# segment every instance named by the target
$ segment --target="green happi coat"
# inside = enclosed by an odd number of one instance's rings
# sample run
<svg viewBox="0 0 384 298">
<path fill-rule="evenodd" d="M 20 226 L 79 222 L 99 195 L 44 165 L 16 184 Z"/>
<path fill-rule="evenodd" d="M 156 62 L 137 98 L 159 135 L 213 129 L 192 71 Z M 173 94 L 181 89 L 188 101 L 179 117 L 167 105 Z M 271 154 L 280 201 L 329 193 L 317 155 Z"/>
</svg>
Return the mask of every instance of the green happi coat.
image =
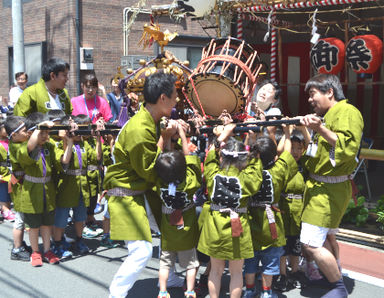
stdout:
<svg viewBox="0 0 384 298">
<path fill-rule="evenodd" d="M 80 195 L 82 194 L 85 206 L 88 207 L 90 203 L 90 194 L 88 180 L 86 172 L 88 164 L 91 158 L 92 150 L 87 142 L 79 142 L 81 150 L 82 169 L 86 171 L 84 174 L 78 176 L 66 174 L 63 167 L 61 169 L 59 174 L 59 178 L 57 198 L 57 207 L 68 208 L 77 207 L 79 204 Z M 80 169 L 79 161 L 75 147 L 75 143 L 72 147 L 72 156 L 69 165 L 64 169 L 71 170 L 76 170 Z M 64 155 L 63 145 L 62 141 L 61 143 L 57 143 L 57 150 L 60 156 Z"/>
<path fill-rule="evenodd" d="M 5 183 L 9 182 L 11 175 L 10 171 L 7 165 L 7 157 L 8 153 L 7 151 L 1 143 L 0 146 L 0 183 Z"/>
<path fill-rule="evenodd" d="M 14 115 L 19 116 L 25 117 L 34 112 L 38 112 L 47 113 L 50 109 L 49 104 L 50 100 L 46 86 L 44 80 L 41 78 L 37 83 L 25 89 L 19 98 L 15 106 L 13 111 Z M 63 111 L 69 116 L 72 112 L 72 107 L 68 93 L 66 89 L 58 90 L 59 100 L 63 108 Z"/>
<path fill-rule="evenodd" d="M 259 190 L 262 179 L 262 166 L 260 161 L 252 158 L 246 168 L 240 171 L 237 167 L 231 166 L 228 170 L 220 168 L 219 155 L 215 150 L 211 150 L 208 154 L 205 163 L 204 170 L 204 174 L 207 185 L 209 201 L 219 205 L 224 208 L 231 206 L 237 208 L 246 208 L 248 204 L 248 198 Z M 218 259 L 231 260 L 237 260 L 253 257 L 253 250 L 250 227 L 247 213 L 239 213 L 239 217 L 243 228 L 243 233 L 238 237 L 232 237 L 230 214 L 212 210 L 204 206 L 202 215 L 203 220 L 202 225 L 202 229 L 198 245 L 198 250 L 205 254 Z M 220 196 L 221 186 L 226 184 L 235 192 L 225 193 L 230 195 Z"/>
<path fill-rule="evenodd" d="M 277 234 L 277 239 L 272 239 L 270 227 L 265 207 L 250 207 L 248 212 L 249 212 L 250 223 L 254 250 L 264 250 L 270 247 L 280 247 L 285 245 L 286 243 L 284 228 L 281 212 L 271 209 L 274 215 Z M 296 161 L 289 152 L 284 151 L 276 161 L 274 165 L 269 169 L 263 171 L 263 185 L 261 190 L 265 187 L 271 191 L 265 192 L 269 195 L 261 198 L 263 201 L 267 201 L 271 204 L 278 204 L 282 192 L 285 188 L 289 180 L 297 173 L 298 167 Z M 272 179 L 272 186 L 270 180 L 270 179 Z M 250 200 L 254 200 L 253 196 Z"/>
<path fill-rule="evenodd" d="M 197 245 L 199 234 L 195 207 L 193 207 L 183 212 L 184 229 L 180 229 L 170 224 L 170 215 L 163 213 L 162 216 L 160 229 L 161 233 L 161 249 L 167 251 L 179 251 L 188 250 L 196 247 Z M 196 191 L 201 185 L 202 176 L 201 171 L 200 160 L 198 156 L 191 155 L 186 156 L 187 168 L 186 179 L 177 185 L 176 191 L 183 196 L 183 207 L 177 209 L 182 209 L 193 204 L 193 197 Z M 172 202 L 168 201 L 168 186 L 160 182 L 158 184 L 157 191 L 162 201 L 163 205 L 172 209 Z"/>
<path fill-rule="evenodd" d="M 27 181 L 25 177 L 21 188 L 18 192 L 19 196 L 19 211 L 23 213 L 36 214 L 41 214 L 45 211 L 49 212 L 54 210 L 56 205 L 56 187 L 52 179 L 48 182 L 44 184 Z M 39 149 L 37 148 L 30 153 L 28 153 L 27 146 L 27 142 L 23 142 L 18 148 L 15 157 L 24 171 L 26 175 L 39 178 L 43 177 L 43 164 Z M 51 176 L 60 166 L 60 159 L 55 148 L 51 143 L 47 142 L 43 146 L 46 163 L 46 177 Z M 43 188 L 45 188 L 45 198 L 44 193 Z"/>
<path fill-rule="evenodd" d="M 158 178 L 154 168 L 155 162 L 161 151 L 157 144 L 160 134 L 160 129 L 145 106 L 141 106 L 139 112 L 131 118 L 127 124 L 122 129 L 116 141 L 113 152 L 115 163 L 108 167 L 103 186 L 107 190 L 119 187 L 146 192 L 146 197 L 154 213 L 158 213 L 161 217 L 161 202 L 157 195 L 152 192 L 149 192 L 156 183 Z M 122 240 L 143 240 L 152 241 L 151 233 L 145 205 L 144 194 L 122 197 L 116 196 L 110 196 L 108 199 L 108 207 L 111 219 L 111 239 Z"/>
<path fill-rule="evenodd" d="M 99 167 L 100 163 L 97 159 L 96 150 L 96 140 L 92 137 L 91 137 L 83 142 L 88 143 L 89 146 L 86 147 L 90 148 L 91 153 L 89 154 L 90 158 L 88 162 L 88 168 L 87 175 L 89 188 L 90 198 L 95 197 L 99 194 L 100 188 L 100 177 L 99 170 L 94 168 Z"/>
<path fill-rule="evenodd" d="M 347 100 L 341 100 L 329 109 L 324 117 L 325 127 L 337 134 L 337 140 L 335 148 L 332 148 L 330 144 L 322 137 L 317 134 L 314 137 L 314 143 L 317 143 L 318 148 L 315 157 L 307 157 L 305 166 L 309 173 L 315 174 L 321 176 L 335 176 L 350 175 L 354 170 L 357 164 L 357 154 L 361 140 L 364 123 L 361 113 L 354 106 L 347 103 Z M 306 183 L 306 188 L 304 196 L 304 210 L 302 216 L 302 221 L 314 225 L 329 228 L 338 228 L 352 194 L 351 184 L 349 180 L 339 183 L 328 183 L 318 182 L 310 178 Z"/>
<path fill-rule="evenodd" d="M 102 144 L 102 148 L 103 162 L 103 166 L 105 166 L 105 167 L 113 164 L 113 161 L 111 151 L 111 147 L 107 143 L 103 143 L 105 144 Z"/>
<path fill-rule="evenodd" d="M 18 181 L 17 183 L 13 184 L 12 185 L 12 191 L 10 194 L 12 200 L 14 205 L 14 209 L 17 211 L 20 211 L 20 193 L 22 186 L 22 180 L 24 175 L 24 171 L 19 162 L 17 158 L 17 154 L 19 150 L 23 143 L 15 143 L 11 141 L 9 143 L 9 158 L 11 163 L 12 169 L 12 173 Z"/>
<path fill-rule="evenodd" d="M 303 175 L 298 171 L 295 176 L 289 181 L 283 193 L 279 202 L 279 208 L 280 208 L 283 220 L 285 233 L 286 236 L 296 236 L 300 234 L 301 226 L 301 216 L 303 208 L 303 196 L 305 187 L 305 183 Z M 288 195 L 293 195 L 295 198 L 289 198 Z"/>
</svg>

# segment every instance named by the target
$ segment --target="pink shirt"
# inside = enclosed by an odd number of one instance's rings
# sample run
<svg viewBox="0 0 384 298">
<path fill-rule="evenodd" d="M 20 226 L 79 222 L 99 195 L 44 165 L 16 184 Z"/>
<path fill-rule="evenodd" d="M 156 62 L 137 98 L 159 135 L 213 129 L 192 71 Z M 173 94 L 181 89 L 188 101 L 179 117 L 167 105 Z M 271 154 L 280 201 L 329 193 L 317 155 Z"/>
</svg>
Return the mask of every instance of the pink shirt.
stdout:
<svg viewBox="0 0 384 298">
<path fill-rule="evenodd" d="M 88 100 L 84 101 L 84 94 L 76 97 L 71 98 L 71 103 L 73 107 L 72 115 L 76 116 L 80 114 L 88 115 L 92 120 L 93 117 L 92 123 L 94 123 L 101 117 L 103 117 L 105 122 L 107 122 L 113 117 L 112 114 L 111 109 L 107 100 L 97 95 L 96 96 L 96 107 L 95 104 L 95 98 Z M 85 104 L 86 101 L 86 106 Z"/>
<path fill-rule="evenodd" d="M 4 147 L 7 152 L 8 152 L 8 140 L 0 140 L 0 144 Z"/>
</svg>

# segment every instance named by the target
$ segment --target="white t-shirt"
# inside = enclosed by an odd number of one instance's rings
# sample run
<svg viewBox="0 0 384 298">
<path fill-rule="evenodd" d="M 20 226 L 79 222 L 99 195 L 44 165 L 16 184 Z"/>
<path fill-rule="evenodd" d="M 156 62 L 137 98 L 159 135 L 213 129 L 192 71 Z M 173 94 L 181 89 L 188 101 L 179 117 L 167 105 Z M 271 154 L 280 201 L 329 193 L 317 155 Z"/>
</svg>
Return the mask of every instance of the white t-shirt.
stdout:
<svg viewBox="0 0 384 298">
<path fill-rule="evenodd" d="M 20 86 L 16 86 L 16 87 L 11 88 L 9 94 L 9 100 L 8 104 L 13 107 L 15 106 L 17 102 L 23 91 L 24 90 L 19 87 Z"/>
<path fill-rule="evenodd" d="M 50 99 L 50 103 L 46 102 L 46 107 L 48 110 L 52 110 L 56 109 L 59 110 L 63 110 L 62 104 L 61 103 L 59 99 L 59 97 L 56 93 L 56 96 L 54 97 L 48 92 L 49 97 Z"/>
</svg>

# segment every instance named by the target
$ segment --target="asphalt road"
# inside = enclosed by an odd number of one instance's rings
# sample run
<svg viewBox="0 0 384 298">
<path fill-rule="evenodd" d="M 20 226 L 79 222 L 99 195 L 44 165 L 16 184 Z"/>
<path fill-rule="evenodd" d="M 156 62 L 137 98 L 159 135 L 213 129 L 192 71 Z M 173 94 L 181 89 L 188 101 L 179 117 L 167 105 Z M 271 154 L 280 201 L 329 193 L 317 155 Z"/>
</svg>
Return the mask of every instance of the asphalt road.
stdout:
<svg viewBox="0 0 384 298">
<path fill-rule="evenodd" d="M 62 298 L 91 297 L 107 297 L 109 284 L 128 252 L 122 246 L 117 248 L 109 249 L 99 246 L 99 239 L 84 240 L 93 251 L 86 256 L 75 255 L 72 259 L 57 265 L 50 265 L 45 263 L 42 267 L 34 268 L 28 262 L 14 261 L 10 260 L 10 254 L 12 246 L 12 223 L 5 222 L 0 225 L 0 297 L 58 297 Z M 159 240 L 155 238 L 153 242 L 154 248 L 153 257 L 130 292 L 127 297 L 133 298 L 144 297 L 157 297 L 158 292 L 157 283 L 157 272 L 159 264 L 158 255 Z M 364 282 L 345 277 L 345 282 L 351 297 L 384 297 L 383 288 Z M 283 294 L 279 294 L 279 297 L 319 297 L 325 293 L 324 289 L 317 288 L 293 289 Z M 223 277 L 221 297 L 228 297 L 228 286 L 229 276 L 227 271 Z M 183 292 L 181 288 L 170 289 L 171 298 L 183 298 Z M 185 273 L 177 266 L 177 274 L 181 276 Z M 28 233 L 24 239 L 29 244 Z M 71 234 L 71 228 L 68 233 Z"/>
</svg>

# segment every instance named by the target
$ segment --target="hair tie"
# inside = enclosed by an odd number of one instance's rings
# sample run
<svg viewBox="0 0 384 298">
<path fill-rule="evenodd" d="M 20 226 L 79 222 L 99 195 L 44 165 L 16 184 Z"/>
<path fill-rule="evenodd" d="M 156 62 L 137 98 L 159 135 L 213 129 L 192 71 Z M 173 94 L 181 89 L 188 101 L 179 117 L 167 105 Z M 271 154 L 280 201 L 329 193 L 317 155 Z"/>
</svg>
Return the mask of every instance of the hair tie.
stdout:
<svg viewBox="0 0 384 298">
<path fill-rule="evenodd" d="M 232 156 L 232 157 L 236 158 L 240 155 L 248 155 L 248 151 L 230 151 L 226 149 L 222 149 L 221 152 L 223 155 L 228 156 Z"/>
<path fill-rule="evenodd" d="M 22 123 L 13 131 L 9 134 L 8 139 L 11 139 L 12 135 L 18 132 L 24 127 L 25 127 L 25 123 L 24 122 Z"/>
</svg>

